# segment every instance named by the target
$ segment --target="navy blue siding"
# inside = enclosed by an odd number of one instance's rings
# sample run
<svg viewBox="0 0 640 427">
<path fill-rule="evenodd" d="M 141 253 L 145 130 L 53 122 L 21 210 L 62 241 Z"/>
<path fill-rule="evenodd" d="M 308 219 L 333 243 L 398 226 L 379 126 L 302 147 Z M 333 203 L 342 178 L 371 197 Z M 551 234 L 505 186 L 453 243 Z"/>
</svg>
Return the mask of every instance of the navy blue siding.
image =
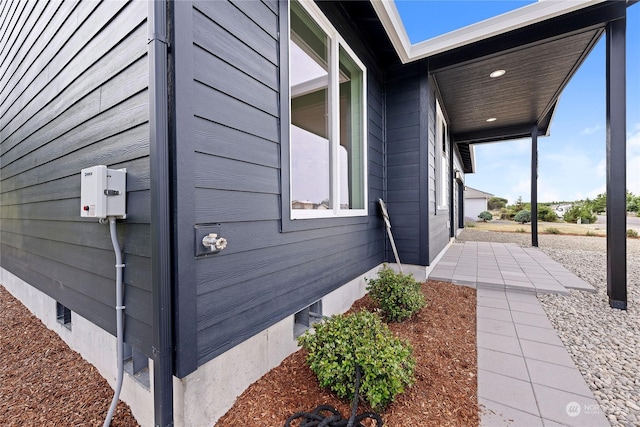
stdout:
<svg viewBox="0 0 640 427">
<path fill-rule="evenodd" d="M 392 224 L 392 229 L 401 262 L 420 265 L 428 265 L 429 235 L 428 223 L 430 219 L 427 215 L 426 210 L 429 194 L 428 165 L 429 159 L 428 130 L 432 123 L 428 115 L 428 103 L 424 101 L 428 91 L 428 72 L 420 63 L 399 67 L 395 67 L 387 71 L 386 87 L 387 99 L 386 113 L 387 121 L 387 202 Z M 387 257 L 393 260 L 393 256 L 388 250 Z"/>
<path fill-rule="evenodd" d="M 125 340 L 140 351 L 151 355 L 150 257 L 149 246 L 148 77 L 146 20 L 147 4 L 136 2 L 14 2 L 3 6 L 0 18 L 0 136 L 1 175 L 0 192 L 0 262 L 1 266 L 107 331 L 115 334 L 115 260 L 107 227 L 94 220 L 80 219 L 80 169 L 104 163 L 113 168 L 128 168 L 127 189 L 128 219 L 119 226 L 119 240 L 124 249 L 126 309 Z"/>
<path fill-rule="evenodd" d="M 288 31 L 281 31 L 279 13 L 274 3 L 255 1 L 197 1 L 187 7 L 183 1 L 176 4 L 176 80 L 177 211 L 179 262 L 178 266 L 179 304 L 178 374 L 183 375 L 221 353 L 269 326 L 301 309 L 383 261 L 384 236 L 376 203 L 383 191 L 383 86 L 375 63 L 368 63 L 368 99 L 369 217 L 297 222 L 298 231 L 283 231 L 282 221 L 288 221 L 289 213 L 282 205 L 282 193 L 287 192 L 288 182 L 281 182 L 281 126 L 287 127 L 289 121 L 281 122 L 281 88 L 288 90 L 288 81 L 281 79 L 280 48 L 286 48 Z M 193 254 L 195 224 L 220 224 L 220 232 L 229 242 L 227 249 L 215 256 L 196 260 Z M 353 49 L 364 56 L 362 41 L 344 34 Z M 197 353 L 190 352 L 188 346 L 197 344 Z"/>
</svg>

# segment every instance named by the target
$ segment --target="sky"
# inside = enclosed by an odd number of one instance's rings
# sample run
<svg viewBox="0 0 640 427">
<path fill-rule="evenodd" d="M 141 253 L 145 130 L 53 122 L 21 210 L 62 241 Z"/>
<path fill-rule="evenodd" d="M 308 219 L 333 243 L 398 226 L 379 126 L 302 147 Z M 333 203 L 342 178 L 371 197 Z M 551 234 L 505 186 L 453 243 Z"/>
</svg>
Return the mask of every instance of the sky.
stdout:
<svg viewBox="0 0 640 427">
<path fill-rule="evenodd" d="M 594 197 L 606 191 L 605 44 L 602 38 L 569 83 L 561 95 L 549 136 L 538 138 L 539 167 L 538 178 L 538 202 L 571 201 Z M 531 1 L 483 0 L 396 0 L 396 4 L 412 44 L 416 43 L 535 2 Z M 510 205 L 521 196 L 523 201 L 530 201 L 531 139 L 475 145 L 475 174 L 466 174 L 465 185 L 508 199 Z M 627 9 L 627 190 L 640 195 L 640 3 Z M 445 14 L 447 19 L 427 19 L 433 13 Z"/>
</svg>

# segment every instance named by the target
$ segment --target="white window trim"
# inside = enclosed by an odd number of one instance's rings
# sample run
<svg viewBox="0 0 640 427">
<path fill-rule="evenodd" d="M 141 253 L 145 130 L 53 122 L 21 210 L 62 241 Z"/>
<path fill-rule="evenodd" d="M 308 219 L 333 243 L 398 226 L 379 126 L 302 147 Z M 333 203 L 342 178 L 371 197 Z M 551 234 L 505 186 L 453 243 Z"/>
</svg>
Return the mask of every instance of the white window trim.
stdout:
<svg viewBox="0 0 640 427">
<path fill-rule="evenodd" d="M 451 154 L 449 149 L 448 136 L 448 125 L 438 100 L 436 98 L 436 137 L 435 160 L 437 166 L 436 175 L 436 206 L 438 210 L 447 209 L 447 192 L 449 179 L 444 179 L 448 177 L 448 161 Z M 442 126 L 444 126 L 444 133 L 446 140 L 442 142 Z M 445 143 L 445 151 L 442 150 L 443 143 Z"/>
<path fill-rule="evenodd" d="M 363 73 L 362 116 L 363 154 L 363 171 L 364 209 L 340 209 L 340 203 L 334 203 L 334 207 L 328 210 L 306 209 L 294 209 L 289 204 L 290 220 L 301 219 L 368 216 L 368 142 L 367 111 L 368 107 L 367 100 L 367 70 L 364 64 L 329 21 L 313 0 L 299 0 L 297 1 L 329 37 L 330 47 L 330 71 L 329 75 L 330 85 L 329 103 L 333 104 L 334 100 L 339 100 L 339 85 L 335 83 L 335 76 L 339 76 L 339 48 L 342 47 L 351 58 L 361 69 Z M 339 165 L 338 150 L 340 130 L 339 111 L 339 102 L 337 109 L 331 105 L 330 130 L 331 156 L 331 165 Z M 331 172 L 331 196 L 339 195 L 341 180 L 339 172 Z M 289 200 L 293 201 L 292 188 L 292 178 L 290 177 L 288 185 L 289 189 Z M 289 170 L 292 171 L 292 158 L 290 150 L 289 161 Z M 289 141 L 291 141 L 291 120 L 289 125 Z M 288 102 L 289 115 L 291 119 L 291 102 Z M 288 40 L 291 41 L 291 27 L 289 26 Z M 288 8 L 289 22 L 291 22 L 291 9 Z M 291 65 L 289 61 L 289 77 L 291 74 Z"/>
</svg>

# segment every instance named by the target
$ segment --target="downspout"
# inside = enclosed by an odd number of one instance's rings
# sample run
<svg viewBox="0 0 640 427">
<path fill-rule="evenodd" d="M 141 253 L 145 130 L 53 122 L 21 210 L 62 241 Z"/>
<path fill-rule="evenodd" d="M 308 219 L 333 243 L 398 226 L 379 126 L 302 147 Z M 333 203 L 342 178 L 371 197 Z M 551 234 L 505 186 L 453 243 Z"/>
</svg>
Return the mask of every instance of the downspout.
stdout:
<svg viewBox="0 0 640 427">
<path fill-rule="evenodd" d="M 168 88 L 168 75 L 167 0 L 148 1 L 149 107 L 150 143 L 149 151 L 150 157 L 151 218 L 150 230 L 151 252 L 152 302 L 152 346 L 154 365 L 153 373 L 154 423 L 158 427 L 173 426 L 173 330 L 172 307 L 171 217 L 170 204 Z"/>
</svg>

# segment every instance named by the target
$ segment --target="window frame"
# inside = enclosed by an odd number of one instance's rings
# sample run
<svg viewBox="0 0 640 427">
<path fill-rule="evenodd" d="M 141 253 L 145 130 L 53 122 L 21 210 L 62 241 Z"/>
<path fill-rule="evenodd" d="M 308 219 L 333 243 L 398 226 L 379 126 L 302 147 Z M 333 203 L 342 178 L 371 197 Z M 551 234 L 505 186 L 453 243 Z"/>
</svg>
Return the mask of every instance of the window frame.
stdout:
<svg viewBox="0 0 640 427">
<path fill-rule="evenodd" d="M 449 172 L 450 147 L 449 141 L 448 124 L 438 100 L 436 98 L 436 129 L 435 154 L 434 158 L 436 163 L 436 211 L 440 210 L 444 210 L 448 209 L 447 198 L 450 177 Z"/>
<path fill-rule="evenodd" d="M 327 36 L 329 43 L 329 133 L 330 155 L 329 173 L 330 179 L 330 197 L 333 203 L 333 207 L 325 210 L 313 209 L 292 209 L 293 198 L 292 191 L 293 187 L 291 141 L 292 113 L 291 108 L 291 72 L 290 49 L 287 49 L 287 108 L 288 112 L 286 133 L 288 138 L 288 182 L 283 182 L 283 192 L 286 184 L 288 191 L 288 207 L 290 220 L 360 217 L 368 217 L 368 166 L 367 69 L 365 65 L 314 2 L 307 0 L 297 0 L 297 2 L 322 30 Z M 339 67 L 340 47 L 362 71 L 361 125 L 362 133 L 361 149 L 362 164 L 363 209 L 340 209 L 340 189 L 341 181 L 350 179 L 340 176 L 339 166 L 340 124 L 340 86 L 335 76 L 339 75 Z M 287 2 L 287 31 L 288 36 L 286 41 L 287 47 L 291 41 L 291 8 Z"/>
</svg>

